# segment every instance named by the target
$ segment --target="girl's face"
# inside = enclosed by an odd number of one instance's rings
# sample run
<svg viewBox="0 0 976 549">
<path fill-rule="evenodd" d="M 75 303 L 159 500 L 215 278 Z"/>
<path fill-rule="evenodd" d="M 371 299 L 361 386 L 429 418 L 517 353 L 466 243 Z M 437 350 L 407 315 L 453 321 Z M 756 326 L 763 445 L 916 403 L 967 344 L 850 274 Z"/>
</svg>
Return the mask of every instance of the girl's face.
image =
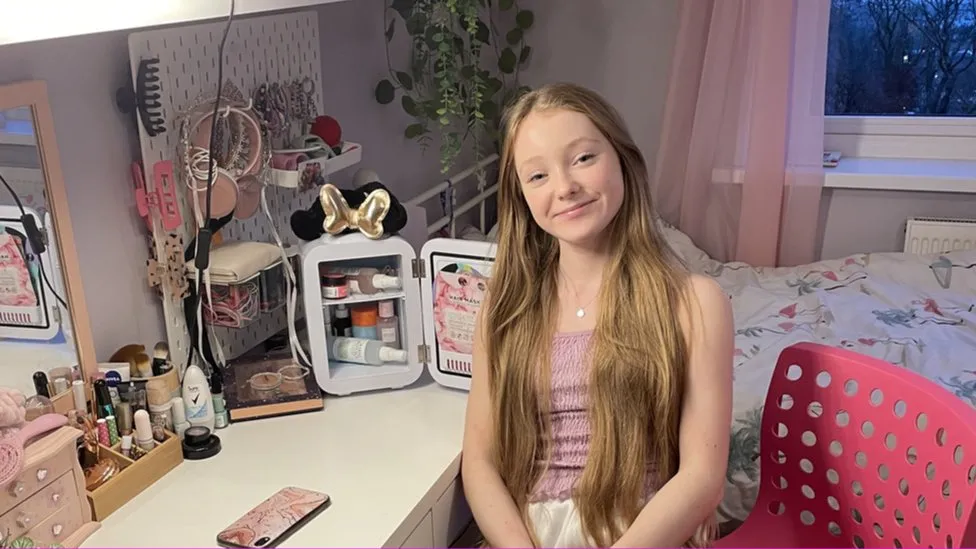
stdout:
<svg viewBox="0 0 976 549">
<path fill-rule="evenodd" d="M 523 194 L 535 221 L 542 229 L 562 242 L 584 246 L 599 245 L 607 228 L 619 210 L 624 197 L 624 186 L 619 157 L 610 143 L 585 114 L 562 109 L 532 111 L 522 122 L 513 142 L 514 165 Z"/>
</svg>

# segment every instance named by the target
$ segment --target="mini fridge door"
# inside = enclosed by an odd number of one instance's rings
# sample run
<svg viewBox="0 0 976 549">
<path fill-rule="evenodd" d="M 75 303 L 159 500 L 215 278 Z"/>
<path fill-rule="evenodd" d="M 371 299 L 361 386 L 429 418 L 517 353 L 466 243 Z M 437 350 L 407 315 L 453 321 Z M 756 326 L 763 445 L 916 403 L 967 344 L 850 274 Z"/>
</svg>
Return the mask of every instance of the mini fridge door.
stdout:
<svg viewBox="0 0 976 549">
<path fill-rule="evenodd" d="M 496 248 L 493 242 L 456 239 L 435 238 L 425 244 L 417 261 L 419 267 L 423 308 L 424 345 L 421 358 L 434 380 L 443 386 L 465 390 L 470 390 L 472 353 L 475 323 L 493 266 Z"/>
</svg>

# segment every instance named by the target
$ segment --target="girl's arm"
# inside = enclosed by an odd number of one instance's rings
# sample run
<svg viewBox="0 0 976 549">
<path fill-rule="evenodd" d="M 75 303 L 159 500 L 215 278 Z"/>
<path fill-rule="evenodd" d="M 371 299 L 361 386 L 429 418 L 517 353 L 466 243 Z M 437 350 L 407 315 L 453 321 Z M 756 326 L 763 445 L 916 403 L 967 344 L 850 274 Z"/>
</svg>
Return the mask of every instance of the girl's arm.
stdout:
<svg viewBox="0 0 976 549">
<path fill-rule="evenodd" d="M 690 359 L 679 429 L 680 462 L 678 471 L 649 501 L 630 527 L 613 547 L 678 547 L 686 543 L 700 526 L 713 516 L 723 496 L 728 459 L 732 398 L 732 370 L 734 339 L 734 323 L 729 299 L 719 285 L 709 278 L 695 275 L 691 278 L 692 296 L 690 311 L 682 311 L 682 327 L 689 343 Z"/>
<path fill-rule="evenodd" d="M 461 470 L 463 490 L 476 522 L 483 536 L 491 547 L 533 547 L 529 535 L 513 500 L 496 469 L 491 455 L 493 433 L 486 354 L 484 349 L 483 322 L 479 311 L 473 351 L 472 378 L 467 404 L 462 452 Z M 485 299 L 482 304 L 481 311 L 486 309 Z"/>
</svg>

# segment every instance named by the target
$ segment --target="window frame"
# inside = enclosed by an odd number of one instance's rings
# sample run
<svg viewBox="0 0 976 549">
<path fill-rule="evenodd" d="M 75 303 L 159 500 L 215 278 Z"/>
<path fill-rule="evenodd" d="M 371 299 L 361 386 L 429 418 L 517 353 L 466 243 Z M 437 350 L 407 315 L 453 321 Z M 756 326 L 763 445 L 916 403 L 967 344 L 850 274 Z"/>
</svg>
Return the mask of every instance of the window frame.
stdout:
<svg viewBox="0 0 976 549">
<path fill-rule="evenodd" d="M 976 116 L 968 117 L 911 116 L 893 115 L 882 116 L 826 115 L 824 122 L 824 151 L 840 151 L 843 157 L 894 158 L 909 158 L 976 161 Z"/>
</svg>

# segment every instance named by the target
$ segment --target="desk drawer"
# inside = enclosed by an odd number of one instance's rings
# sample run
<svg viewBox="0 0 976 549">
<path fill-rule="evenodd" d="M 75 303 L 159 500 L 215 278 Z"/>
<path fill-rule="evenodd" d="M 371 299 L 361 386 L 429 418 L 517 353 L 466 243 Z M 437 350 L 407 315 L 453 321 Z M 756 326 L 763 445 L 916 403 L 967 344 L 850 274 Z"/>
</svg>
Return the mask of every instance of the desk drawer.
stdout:
<svg viewBox="0 0 976 549">
<path fill-rule="evenodd" d="M 461 479 L 458 475 L 441 495 L 431 509 L 434 537 L 434 547 L 449 547 L 464 531 L 471 522 L 473 517 L 464 495 Z"/>
<path fill-rule="evenodd" d="M 61 510 L 68 507 L 74 508 L 78 513 L 77 498 L 77 490 L 73 473 L 69 472 L 56 479 L 47 486 L 19 505 L 15 507 L 0 517 L 0 529 L 6 537 L 6 541 L 16 539 Z"/>
<path fill-rule="evenodd" d="M 5 513 L 25 501 L 32 495 L 72 468 L 72 459 L 77 460 L 76 454 L 66 449 L 60 451 L 50 459 L 43 461 L 23 470 L 20 474 L 0 491 L 0 514 Z"/>
<path fill-rule="evenodd" d="M 434 544 L 434 532 L 431 512 L 428 512 L 421 520 L 417 526 L 400 546 L 402 548 L 413 548 L 422 549 L 440 547 L 446 546 Z"/>
</svg>

